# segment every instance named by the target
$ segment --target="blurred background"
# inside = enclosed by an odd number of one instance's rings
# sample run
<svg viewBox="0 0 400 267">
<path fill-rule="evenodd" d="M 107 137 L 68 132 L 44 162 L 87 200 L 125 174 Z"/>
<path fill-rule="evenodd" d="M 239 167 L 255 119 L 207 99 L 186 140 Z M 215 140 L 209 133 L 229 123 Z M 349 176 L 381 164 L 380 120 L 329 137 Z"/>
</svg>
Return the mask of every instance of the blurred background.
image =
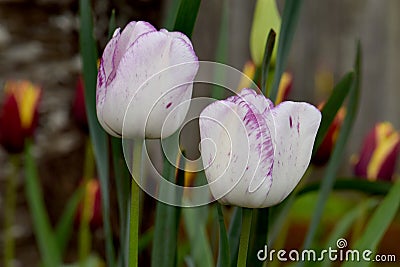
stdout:
<svg viewBox="0 0 400 267">
<path fill-rule="evenodd" d="M 70 113 L 81 69 L 79 52 L 78 15 L 78 1 L 70 0 L 0 0 L 0 86 L 8 79 L 26 79 L 40 85 L 43 91 L 39 112 L 40 118 L 34 153 L 39 165 L 40 177 L 50 218 L 54 222 L 58 219 L 68 197 L 81 181 L 86 133 L 79 128 Z M 350 174 L 350 156 L 359 150 L 363 138 L 377 121 L 390 121 L 396 129 L 400 128 L 399 114 L 400 54 L 399 46 L 400 40 L 400 0 L 325 0 L 321 1 L 305 0 L 289 59 L 288 70 L 293 76 L 293 87 L 288 99 L 308 101 L 316 105 L 327 99 L 333 85 L 347 72 L 352 69 L 356 40 L 360 38 L 364 52 L 362 73 L 362 92 L 359 112 L 343 162 L 342 174 Z M 162 27 L 171 1 L 151 0 L 122 0 L 108 1 L 93 1 L 95 33 L 100 53 L 106 44 L 108 21 L 112 8 L 116 10 L 117 25 L 123 27 L 129 20 L 146 20 L 158 27 Z M 229 20 L 229 40 L 227 64 L 239 69 L 250 59 L 249 39 L 255 0 L 229 0 L 227 4 Z M 222 0 L 203 0 L 192 39 L 200 60 L 215 60 L 217 36 L 224 5 Z M 36 266 L 39 256 L 33 235 L 26 201 L 23 194 L 23 176 L 18 183 L 16 223 L 13 230 L 17 240 L 17 266 Z M 7 154 L 0 148 L 0 222 L 3 215 L 4 178 L 8 168 Z M 76 259 L 74 245 L 71 241 L 68 258 Z M 101 241 L 93 247 L 101 255 L 104 249 Z M 102 229 L 94 233 L 94 239 L 102 240 Z M 283 2 L 278 1 L 279 8 L 283 6 Z M 3 99 L 0 92 L 0 104 Z"/>
</svg>

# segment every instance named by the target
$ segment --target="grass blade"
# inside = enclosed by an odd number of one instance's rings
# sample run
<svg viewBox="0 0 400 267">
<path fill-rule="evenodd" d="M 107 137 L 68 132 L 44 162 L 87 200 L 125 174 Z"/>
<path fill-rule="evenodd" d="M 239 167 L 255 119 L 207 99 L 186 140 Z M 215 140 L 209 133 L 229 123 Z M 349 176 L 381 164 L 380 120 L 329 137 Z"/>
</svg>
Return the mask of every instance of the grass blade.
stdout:
<svg viewBox="0 0 400 267">
<path fill-rule="evenodd" d="M 333 121 L 338 111 L 342 105 L 349 92 L 354 81 L 354 73 L 350 72 L 345 75 L 342 79 L 335 87 L 331 95 L 321 111 L 322 115 L 322 120 L 316 137 L 315 144 L 313 148 L 313 155 L 317 151 L 319 147 L 322 143 L 327 133 L 329 128 Z"/>
<path fill-rule="evenodd" d="M 126 165 L 125 159 L 123 153 L 121 139 L 116 138 L 112 136 L 111 141 L 113 164 L 113 171 L 114 175 L 117 194 L 118 209 L 119 213 L 120 235 L 120 242 L 121 248 L 125 248 L 127 243 L 127 221 L 128 223 L 127 213 L 129 204 L 130 194 L 130 185 L 131 177 L 128 169 Z M 119 261 L 122 263 L 126 261 L 125 249 L 120 249 L 120 257 Z"/>
<path fill-rule="evenodd" d="M 57 242 L 59 250 L 62 256 L 68 244 L 69 239 L 70 239 L 73 228 L 74 221 L 77 209 L 79 204 L 82 199 L 84 191 L 84 187 L 80 186 L 69 199 L 63 211 L 63 213 L 55 229 L 56 242 Z"/>
<path fill-rule="evenodd" d="M 262 64 L 261 86 L 261 90 L 266 97 L 268 94 L 267 85 L 269 69 L 272 57 L 272 55 L 275 43 L 276 35 L 275 30 L 271 29 L 268 35 L 264 53 L 264 56 Z"/>
<path fill-rule="evenodd" d="M 205 207 L 182 208 L 182 212 L 185 224 L 185 228 L 189 238 L 189 242 L 191 247 L 191 256 L 196 266 L 207 267 L 211 267 L 215 266 L 213 260 L 213 256 L 207 236 L 206 227 L 206 220 L 203 218 L 206 218 L 208 214 L 208 206 L 203 206 Z"/>
<path fill-rule="evenodd" d="M 249 244 L 249 248 L 248 259 L 247 261 L 249 266 L 255 267 L 264 265 L 262 261 L 258 260 L 257 256 L 257 252 L 262 248 L 263 248 L 266 243 L 268 234 L 269 220 L 269 216 L 270 208 L 261 208 L 259 209 L 253 209 L 253 224 L 251 228 L 251 235 Z"/>
<path fill-rule="evenodd" d="M 37 166 L 31 154 L 31 146 L 29 142 L 25 149 L 25 175 L 26 173 L 25 186 L 26 194 L 33 222 L 33 226 L 36 239 L 38 243 L 40 253 L 44 267 L 50 267 L 59 266 L 61 263 L 61 256 L 56 241 L 55 236 L 51 228 L 50 222 L 46 211 L 42 193 L 39 183 Z"/>
<path fill-rule="evenodd" d="M 158 201 L 156 209 L 156 217 L 154 229 L 154 236 L 152 252 L 152 266 L 157 267 L 170 266 L 174 266 L 175 262 L 177 242 L 177 229 L 176 231 L 177 207 L 172 206 Z M 163 178 L 175 184 L 175 174 L 176 168 L 172 165 L 164 154 Z M 175 146 L 173 141 L 178 133 L 176 133 L 163 141 L 167 147 L 163 148 L 169 151 L 172 151 L 171 155 L 176 155 L 176 159 L 178 152 L 178 147 Z M 162 185 L 159 190 L 160 197 L 164 199 L 167 199 L 171 197 L 175 197 L 175 191 L 166 191 Z M 171 195 L 170 197 L 166 198 L 167 195 Z"/>
<path fill-rule="evenodd" d="M 178 31 L 183 33 L 186 34 L 190 39 L 192 34 L 198 13 L 201 1 L 202 0 L 181 0 L 174 26 L 174 31 Z"/>
<path fill-rule="evenodd" d="M 180 4 L 180 0 L 171 0 L 169 5 L 167 8 L 166 16 L 163 20 L 163 22 L 162 24 L 164 25 L 165 29 L 169 30 L 169 31 L 173 29 L 176 19 Z"/>
<path fill-rule="evenodd" d="M 109 18 L 108 33 L 108 39 L 111 39 L 114 32 L 116 28 L 116 24 L 115 9 L 113 9 L 111 13 L 110 20 Z"/>
<path fill-rule="evenodd" d="M 345 215 L 338 223 L 332 231 L 325 246 L 326 248 L 330 247 L 334 248 L 338 239 L 345 237 L 351 227 L 358 217 L 360 217 L 365 211 L 370 209 L 377 205 L 377 199 L 368 199 L 363 202 Z M 326 258 L 323 263 L 321 267 L 328 267 L 333 263 Z"/>
<path fill-rule="evenodd" d="M 285 69 L 288 57 L 293 39 L 298 19 L 299 18 L 300 8 L 303 1 L 301 0 L 286 0 L 283 12 L 281 28 L 279 35 L 277 57 L 275 73 L 272 88 L 269 97 L 273 102 L 275 102 L 277 95 L 281 77 Z"/>
<path fill-rule="evenodd" d="M 282 226 L 283 227 L 289 213 L 294 203 L 296 198 L 296 195 L 297 194 L 293 193 L 287 197 L 283 202 L 276 206 L 269 208 L 271 209 L 270 213 L 271 217 L 269 234 L 267 243 L 268 247 L 272 247 L 275 241 L 278 237 L 278 235 L 281 231 Z"/>
<path fill-rule="evenodd" d="M 242 209 L 238 207 L 233 208 L 235 209 L 232 216 L 229 228 L 229 234 L 228 232 L 229 239 L 230 255 L 230 259 L 231 265 L 229 266 L 235 267 L 237 266 L 238 250 L 239 250 L 240 236 L 242 221 Z"/>
<path fill-rule="evenodd" d="M 387 196 L 383 200 L 373 214 L 366 227 L 364 231 L 364 235 L 358 240 L 354 246 L 354 249 L 361 251 L 369 250 L 373 252 L 371 259 L 375 253 L 380 240 L 381 240 L 387 229 L 390 225 L 396 214 L 399 208 L 400 204 L 400 181 L 397 181 L 392 188 Z M 371 262 L 366 262 L 362 259 L 361 261 L 352 263 L 347 262 L 342 266 L 361 266 L 363 267 L 371 265 Z"/>
<path fill-rule="evenodd" d="M 228 34 L 229 30 L 229 10 L 228 0 L 224 0 L 223 4 L 223 8 L 221 18 L 217 43 L 216 54 L 215 60 L 219 63 L 227 64 L 229 51 L 228 49 L 229 45 L 229 38 Z M 218 85 L 214 85 L 212 91 L 211 97 L 214 99 L 220 100 L 225 98 L 225 89 Z M 217 81 L 226 81 L 226 72 L 220 68 L 217 68 L 214 74 L 216 76 L 215 79 Z"/>
<path fill-rule="evenodd" d="M 115 261 L 113 243 L 110 220 L 109 181 L 109 164 L 108 157 L 109 153 L 107 136 L 97 120 L 96 109 L 96 93 L 97 71 L 97 61 L 98 57 L 96 45 L 93 35 L 93 24 L 90 4 L 90 0 L 80 0 L 80 50 L 82 58 L 83 68 L 83 73 L 85 88 L 85 102 L 91 139 L 93 143 L 94 152 L 96 160 L 100 183 L 102 200 L 102 208 L 106 245 L 106 257 L 108 266 L 114 266 Z"/>
<path fill-rule="evenodd" d="M 364 178 L 356 177 L 350 178 L 337 178 L 334 183 L 332 189 L 339 190 L 353 190 L 372 195 L 386 195 L 389 191 L 392 186 L 392 183 L 384 181 L 369 181 Z M 297 195 L 302 195 L 310 192 L 319 190 L 321 186 L 321 181 L 310 183 L 300 189 Z"/>
<path fill-rule="evenodd" d="M 361 59 L 361 48 L 358 43 L 355 64 L 355 78 L 350 93 L 347 113 L 345 118 L 335 147 L 327 167 L 325 176 L 322 181 L 321 187 L 319 191 L 317 205 L 312 217 L 310 226 L 303 247 L 307 250 L 311 245 L 317 230 L 324 208 L 326 202 L 335 180 L 335 177 L 340 165 L 344 149 L 352 128 L 356 115 L 358 107 L 361 75 L 360 71 Z M 305 263 L 300 263 L 301 265 Z"/>
<path fill-rule="evenodd" d="M 224 218 L 221 204 L 217 203 L 216 205 L 217 207 L 219 226 L 219 248 L 218 261 L 217 266 L 222 267 L 226 266 L 230 266 L 230 251 L 228 238 L 226 230 Z"/>
</svg>

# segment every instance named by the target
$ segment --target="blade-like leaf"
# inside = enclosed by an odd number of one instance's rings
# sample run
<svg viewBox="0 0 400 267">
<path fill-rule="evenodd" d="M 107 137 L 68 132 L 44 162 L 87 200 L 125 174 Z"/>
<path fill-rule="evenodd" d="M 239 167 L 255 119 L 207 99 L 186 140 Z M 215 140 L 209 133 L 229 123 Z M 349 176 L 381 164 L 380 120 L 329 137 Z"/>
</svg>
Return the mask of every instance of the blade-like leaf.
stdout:
<svg viewBox="0 0 400 267">
<path fill-rule="evenodd" d="M 372 251 L 371 258 L 372 260 L 376 252 L 379 242 L 382 238 L 395 216 L 399 208 L 400 202 L 400 181 L 397 181 L 389 192 L 389 193 L 380 204 L 373 214 L 367 225 L 365 229 L 364 234 L 356 243 L 353 248 L 359 251 L 363 251 L 368 250 Z M 358 262 L 353 262 L 350 264 L 350 262 L 346 262 L 343 266 L 357 266 L 363 267 L 371 265 L 372 261 L 367 261 L 361 260 Z"/>
<path fill-rule="evenodd" d="M 116 22 L 115 13 L 115 9 L 113 9 L 111 13 L 110 20 L 109 18 L 108 33 L 108 39 L 111 39 L 114 32 L 116 28 Z"/>
<path fill-rule="evenodd" d="M 218 41 L 217 39 L 216 58 L 215 56 L 216 62 L 220 63 L 227 64 L 228 57 L 229 51 L 228 52 L 229 42 L 229 38 L 228 34 L 229 30 L 229 9 L 228 0 L 224 0 L 219 30 Z M 211 97 L 214 99 L 220 100 L 225 98 L 225 89 L 217 85 L 214 85 L 212 91 Z M 226 72 L 221 68 L 217 68 L 214 74 L 217 81 L 226 81 Z"/>
<path fill-rule="evenodd" d="M 174 24 L 176 20 L 176 19 L 180 4 L 180 0 L 171 0 L 168 7 L 167 8 L 166 15 L 163 21 L 162 25 L 164 25 L 165 29 L 170 30 L 168 31 L 173 30 Z"/>
<path fill-rule="evenodd" d="M 201 1 L 202 0 L 181 0 L 174 26 L 174 31 L 179 31 L 185 34 L 186 34 L 190 39 L 192 34 L 198 13 Z"/>
<path fill-rule="evenodd" d="M 301 0 L 286 0 L 283 12 L 281 28 L 279 35 L 277 57 L 275 73 L 272 88 L 270 94 L 270 99 L 275 102 L 277 95 L 281 77 L 285 69 L 292 42 L 294 36 L 295 30 L 299 16 L 301 6 L 303 1 Z"/>
<path fill-rule="evenodd" d="M 272 247 L 281 230 L 294 203 L 296 198 L 296 195 L 297 194 L 293 193 L 287 197 L 283 202 L 276 206 L 270 208 L 271 210 L 270 212 L 271 216 L 270 225 L 270 229 L 268 233 L 268 247 Z"/>
<path fill-rule="evenodd" d="M 109 164 L 108 157 L 109 153 L 107 136 L 97 120 L 96 109 L 96 92 L 97 70 L 97 52 L 96 43 L 93 36 L 93 26 L 90 2 L 89 0 L 80 0 L 80 50 L 82 58 L 84 83 L 85 87 L 85 102 L 91 139 L 93 143 L 94 150 L 100 182 L 102 201 L 102 207 L 103 221 L 106 244 L 106 250 L 107 266 L 114 266 L 115 261 L 113 243 L 110 220 L 109 181 Z"/>
<path fill-rule="evenodd" d="M 351 178 L 337 178 L 334 183 L 332 188 L 336 190 L 353 190 L 358 191 L 362 193 L 374 195 L 386 195 L 389 191 L 393 183 L 382 181 L 370 181 L 365 178 L 355 177 Z M 297 195 L 302 195 L 310 192 L 319 190 L 321 186 L 321 181 L 310 183 L 300 189 Z"/>
<path fill-rule="evenodd" d="M 326 248 L 331 247 L 336 247 L 337 240 L 345 237 L 348 232 L 350 228 L 356 220 L 358 218 L 367 210 L 371 209 L 377 205 L 377 199 L 368 199 L 364 201 L 349 212 L 340 220 L 332 231 L 325 246 Z M 324 259 L 322 267 L 327 267 L 331 266 L 332 262 L 326 258 Z"/>
<path fill-rule="evenodd" d="M 140 236 L 139 241 L 138 247 L 139 253 L 144 250 L 150 246 L 154 237 L 154 229 L 153 227 L 149 229 Z"/>
<path fill-rule="evenodd" d="M 237 265 L 237 261 L 239 246 L 240 240 L 240 236 L 242 221 L 242 209 L 238 207 L 235 207 L 234 210 L 230 223 L 228 236 L 229 236 L 230 258 L 231 265 L 229 266 L 236 267 Z"/>
<path fill-rule="evenodd" d="M 72 233 L 74 220 L 78 206 L 83 196 L 84 191 L 84 187 L 79 187 L 73 194 L 69 199 L 63 211 L 63 213 L 55 229 L 56 240 L 61 256 L 64 253 Z"/>
<path fill-rule="evenodd" d="M 322 216 L 326 201 L 332 189 L 336 176 L 336 174 L 340 166 L 344 149 L 352 128 L 356 115 L 358 107 L 361 75 L 360 71 L 361 59 L 361 48 L 358 44 L 355 65 L 355 78 L 350 91 L 347 113 L 340 131 L 338 139 L 327 167 L 325 176 L 321 185 L 319 192 L 317 204 L 311 222 L 303 247 L 307 250 L 311 245 L 313 240 Z M 304 262 L 299 264 L 301 265 L 305 263 Z"/>
<path fill-rule="evenodd" d="M 350 72 L 345 75 L 342 79 L 335 87 L 331 95 L 321 111 L 322 117 L 321 123 L 318 131 L 313 149 L 313 155 L 317 151 L 319 147 L 322 143 L 327 133 L 329 128 L 335 117 L 338 111 L 342 105 L 350 90 L 354 80 L 354 73 Z"/>
<path fill-rule="evenodd" d="M 119 215 L 120 233 L 120 242 L 121 248 L 125 248 L 127 243 L 128 214 L 127 213 L 129 204 L 130 194 L 130 185 L 131 177 L 125 161 L 124 155 L 123 153 L 121 139 L 116 138 L 112 136 L 111 140 L 113 163 L 113 171 L 114 175 L 117 194 L 118 208 Z M 127 257 L 125 249 L 120 249 L 120 260 L 121 264 L 126 261 Z"/>
<path fill-rule="evenodd" d="M 50 267 L 59 266 L 61 263 L 61 256 L 56 241 L 55 236 L 51 228 L 50 222 L 45 207 L 42 191 L 39 184 L 38 172 L 36 164 L 31 154 L 31 146 L 29 142 L 25 149 L 25 173 L 26 177 L 25 182 L 25 187 L 27 200 L 32 218 L 34 231 L 43 263 L 44 267 Z"/>
<path fill-rule="evenodd" d="M 396 214 L 399 208 L 400 202 L 400 181 L 397 181 L 388 194 L 380 204 L 373 214 L 367 225 L 365 229 L 364 234 L 356 243 L 353 248 L 359 251 L 363 251 L 368 250 L 372 251 L 371 259 L 373 259 L 378 245 L 383 236 L 390 225 Z M 366 261 L 362 259 L 358 262 L 347 262 L 342 266 L 349 267 L 347 266 L 363 267 L 371 265 L 372 261 Z"/>
<path fill-rule="evenodd" d="M 217 266 L 222 267 L 226 266 L 230 266 L 230 251 L 227 233 L 226 230 L 224 218 L 222 209 L 221 204 L 217 203 L 216 205 L 217 207 L 219 226 L 219 244 L 218 261 Z"/>
<path fill-rule="evenodd" d="M 257 256 L 257 252 L 262 248 L 263 248 L 266 243 L 267 239 L 269 222 L 269 216 L 270 208 L 264 208 L 260 209 L 253 209 L 253 224 L 251 228 L 251 233 L 249 245 L 249 252 L 248 254 L 247 265 L 255 267 L 264 265 L 262 261 L 258 260 Z"/>
<path fill-rule="evenodd" d="M 271 29 L 268 35 L 264 53 L 264 57 L 262 63 L 261 87 L 261 91 L 262 91 L 264 95 L 268 95 L 267 85 L 269 69 L 272 57 L 272 53 L 274 48 L 275 42 L 276 34 L 273 29 Z"/>
<path fill-rule="evenodd" d="M 281 19 L 277 5 L 277 0 L 257 0 L 256 6 L 255 6 L 253 19 L 250 36 L 250 52 L 252 60 L 257 67 L 261 66 L 263 57 L 264 59 L 266 54 L 263 54 L 265 50 L 267 38 L 268 31 L 272 29 L 277 33 L 276 40 L 280 39 L 279 38 L 279 34 L 281 25 Z M 276 58 L 277 51 L 275 49 L 272 57 L 274 62 Z"/>
<path fill-rule="evenodd" d="M 177 236 L 177 208 L 173 206 L 161 202 L 157 202 L 156 215 L 153 245 L 152 252 L 152 266 L 157 267 L 170 266 L 174 266 L 176 258 Z M 163 177 L 170 182 L 175 183 L 175 174 L 176 168 L 169 162 L 168 158 L 164 155 Z M 176 133 L 162 142 L 167 145 L 172 145 L 169 147 L 165 147 L 165 149 L 172 149 L 170 151 L 174 150 L 172 155 L 177 155 L 178 148 L 174 146 L 174 142 L 170 142 L 169 140 L 173 140 L 178 133 Z M 159 190 L 159 194 L 164 198 L 170 194 L 172 198 L 175 197 L 175 191 L 169 190 L 168 192 L 162 185 Z"/>
<path fill-rule="evenodd" d="M 207 238 L 206 227 L 206 220 L 203 219 L 208 215 L 208 206 L 203 206 L 205 207 L 182 208 L 182 212 L 185 224 L 185 229 L 188 235 L 191 248 L 191 256 L 196 266 L 206 267 L 210 267 L 215 266 L 213 260 L 212 252 L 209 241 Z"/>
</svg>

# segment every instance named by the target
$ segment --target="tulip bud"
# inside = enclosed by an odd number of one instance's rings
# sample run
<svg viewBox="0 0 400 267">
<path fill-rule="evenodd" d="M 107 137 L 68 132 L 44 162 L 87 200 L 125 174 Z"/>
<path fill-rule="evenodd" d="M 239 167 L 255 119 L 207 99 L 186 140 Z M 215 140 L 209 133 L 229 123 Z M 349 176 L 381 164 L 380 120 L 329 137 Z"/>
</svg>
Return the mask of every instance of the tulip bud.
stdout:
<svg viewBox="0 0 400 267">
<path fill-rule="evenodd" d="M 285 71 L 281 77 L 281 78 L 276 99 L 276 104 L 278 104 L 282 102 L 287 100 L 287 98 L 292 88 L 293 82 L 293 77 L 290 73 L 286 72 Z"/>
<path fill-rule="evenodd" d="M 84 88 L 84 84 L 83 77 L 80 75 L 78 78 L 75 90 L 75 95 L 72 108 L 72 113 L 73 117 L 77 124 L 84 132 L 88 132 L 88 122 L 87 118 L 85 101 Z"/>
<path fill-rule="evenodd" d="M 321 114 L 318 109 L 307 103 L 285 101 L 275 107 L 270 100 L 250 89 L 243 89 L 239 95 L 230 97 L 225 100 L 213 102 L 202 111 L 199 118 L 201 142 L 201 154 L 209 186 L 214 197 L 223 203 L 252 208 L 268 207 L 279 203 L 286 198 L 298 183 L 308 167 L 311 157 L 312 149 L 321 118 Z"/>
<path fill-rule="evenodd" d="M 377 123 L 374 128 L 367 135 L 364 140 L 360 155 L 354 160 L 354 174 L 361 177 L 365 177 L 369 180 L 375 180 L 379 179 L 391 181 L 395 170 L 397 160 L 400 150 L 400 136 L 389 122 Z"/>
<path fill-rule="evenodd" d="M 238 89 L 247 88 L 251 86 L 251 81 L 254 80 L 255 75 L 256 71 L 256 67 L 252 61 L 247 61 L 244 66 L 242 72 L 248 77 L 242 77 L 239 83 L 238 88 Z"/>
<path fill-rule="evenodd" d="M 101 200 L 101 192 L 99 183 L 97 179 L 91 179 L 86 183 L 85 190 L 84 200 L 88 206 L 88 221 L 92 229 L 99 228 L 102 224 Z M 79 205 L 76 215 L 75 220 L 77 224 L 82 220 L 83 206 L 83 200 Z"/>
<path fill-rule="evenodd" d="M 4 92 L 4 96 L 5 96 L 3 104 L 0 110 L 0 144 L 10 153 L 19 153 L 23 151 L 24 145 L 26 138 L 32 137 L 38 123 L 38 104 L 41 92 L 41 89 L 37 86 L 28 81 L 9 81 L 5 83 Z"/>
<path fill-rule="evenodd" d="M 276 34 L 275 44 L 277 44 L 278 42 L 281 23 L 281 20 L 275 0 L 258 0 L 255 9 L 250 39 L 250 50 L 252 59 L 254 63 L 258 66 L 260 66 L 263 60 L 265 48 L 268 36 L 270 29 L 274 30 Z M 274 62 L 276 57 L 276 53 L 277 49 L 275 45 L 272 56 L 272 62 Z"/>
<path fill-rule="evenodd" d="M 321 166 L 327 163 L 335 146 L 337 138 L 339 134 L 346 113 L 346 109 L 342 106 L 337 113 L 333 121 L 329 127 L 327 132 L 324 138 L 317 151 L 312 159 L 312 163 L 318 166 Z M 318 106 L 319 111 L 320 109 L 321 111 L 325 103 L 323 103 Z"/>
<path fill-rule="evenodd" d="M 187 113 L 192 93 L 193 81 L 198 69 L 199 63 L 190 40 L 184 34 L 177 32 L 169 32 L 164 29 L 158 31 L 148 23 L 140 21 L 129 23 L 121 33 L 118 28 L 104 50 L 100 63 L 97 82 L 97 118 L 105 130 L 112 135 L 119 137 L 124 136 L 130 138 L 164 138 L 170 136 L 180 127 Z M 167 117 L 173 118 L 170 123 L 164 123 Z"/>
</svg>

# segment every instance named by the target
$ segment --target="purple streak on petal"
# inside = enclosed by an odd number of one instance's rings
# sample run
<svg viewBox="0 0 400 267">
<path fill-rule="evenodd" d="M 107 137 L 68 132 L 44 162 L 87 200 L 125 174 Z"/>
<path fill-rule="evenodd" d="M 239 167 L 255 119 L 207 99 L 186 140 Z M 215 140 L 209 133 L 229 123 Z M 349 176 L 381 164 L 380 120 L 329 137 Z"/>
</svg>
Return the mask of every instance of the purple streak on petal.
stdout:
<svg viewBox="0 0 400 267">
<path fill-rule="evenodd" d="M 246 127 L 250 141 L 256 143 L 250 143 L 250 154 L 255 152 L 259 155 L 257 160 L 258 160 L 254 170 L 253 176 L 249 184 L 248 190 L 250 193 L 254 192 L 264 183 L 266 178 L 272 181 L 271 177 L 274 161 L 274 149 L 271 136 L 264 117 L 260 112 L 260 109 L 253 105 L 254 102 L 247 101 L 244 97 L 241 96 L 237 97 L 232 97 L 230 100 L 242 108 L 238 110 L 247 110 L 243 117 L 243 121 Z M 259 171 L 264 168 L 267 168 L 267 172 L 261 175 Z M 250 94 L 245 91 L 245 96 L 250 96 Z M 253 101 L 255 98 L 249 98 Z M 262 175 L 262 177 L 258 176 Z"/>
<path fill-rule="evenodd" d="M 104 81 L 106 82 L 108 78 L 108 77 L 113 70 L 114 69 L 113 60 L 113 55 L 117 46 L 118 41 L 120 37 L 119 29 L 117 29 L 114 33 L 114 34 L 113 38 L 109 41 L 104 50 L 102 56 L 101 60 L 104 72 Z"/>
<path fill-rule="evenodd" d="M 289 116 L 289 124 L 291 129 L 293 127 L 293 123 L 292 118 L 293 117 Z"/>
</svg>

